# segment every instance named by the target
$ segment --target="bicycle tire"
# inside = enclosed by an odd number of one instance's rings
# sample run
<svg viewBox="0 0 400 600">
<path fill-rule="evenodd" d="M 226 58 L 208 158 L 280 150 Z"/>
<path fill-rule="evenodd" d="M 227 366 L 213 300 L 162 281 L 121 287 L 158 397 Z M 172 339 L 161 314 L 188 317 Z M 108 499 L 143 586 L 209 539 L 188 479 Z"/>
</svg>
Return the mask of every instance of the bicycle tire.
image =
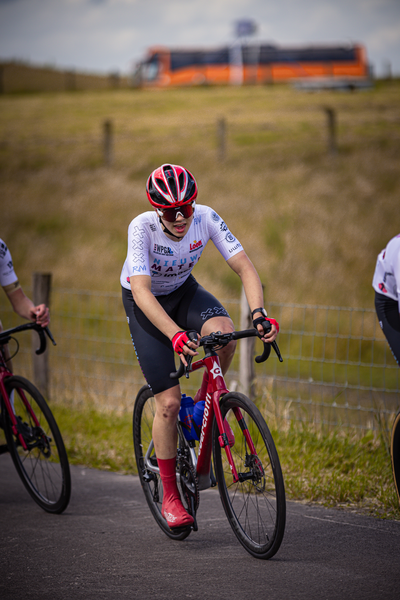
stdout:
<svg viewBox="0 0 400 600">
<path fill-rule="evenodd" d="M 29 449 L 24 450 L 21 444 L 12 430 L 12 424 L 9 415 L 4 410 L 4 428 L 8 448 L 17 471 L 27 491 L 39 506 L 47 512 L 58 514 L 62 513 L 68 505 L 71 494 L 71 480 L 69 462 L 61 434 L 51 411 L 42 395 L 36 387 L 25 378 L 18 376 L 10 376 L 5 381 L 5 386 L 9 396 L 14 390 L 13 399 L 14 411 Z M 36 427 L 31 415 L 22 399 L 22 394 L 27 399 L 40 425 L 40 430 Z"/>
<path fill-rule="evenodd" d="M 219 431 L 215 419 L 213 426 L 213 455 L 219 494 L 228 520 L 235 535 L 244 548 L 253 556 L 260 559 L 269 559 L 275 555 L 279 548 L 283 539 L 286 519 L 286 506 L 284 482 L 278 455 L 273 439 L 266 423 L 257 407 L 244 395 L 234 392 L 223 395 L 220 401 L 222 417 L 227 418 L 235 437 L 235 442 L 231 450 L 236 468 L 242 479 L 235 484 L 224 449 L 219 444 Z M 258 459 L 252 459 L 243 431 L 244 423 L 239 424 L 232 410 L 236 408 L 240 409 L 256 449 Z"/>
<path fill-rule="evenodd" d="M 400 504 L 400 410 L 396 416 L 392 429 L 391 438 L 391 457 L 393 473 L 396 491 Z"/>
<path fill-rule="evenodd" d="M 133 414 L 133 439 L 134 449 L 138 473 L 141 484 L 147 503 L 156 522 L 165 534 L 172 539 L 179 541 L 184 540 L 192 531 L 191 526 L 177 532 L 172 531 L 169 527 L 161 512 L 163 493 L 163 488 L 161 478 L 158 474 L 148 471 L 145 465 L 145 457 L 150 445 L 152 441 L 152 429 L 156 406 L 154 396 L 151 389 L 148 385 L 144 385 L 139 391 L 136 398 Z M 156 459 L 156 455 L 153 447 L 151 455 L 151 460 L 155 463 Z"/>
</svg>

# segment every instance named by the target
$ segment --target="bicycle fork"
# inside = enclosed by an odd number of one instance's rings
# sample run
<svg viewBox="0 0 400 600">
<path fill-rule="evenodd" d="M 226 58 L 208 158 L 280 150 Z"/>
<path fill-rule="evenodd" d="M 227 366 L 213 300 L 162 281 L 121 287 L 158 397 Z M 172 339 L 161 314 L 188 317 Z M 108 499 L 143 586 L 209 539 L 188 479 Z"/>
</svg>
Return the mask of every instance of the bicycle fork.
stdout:
<svg viewBox="0 0 400 600">
<path fill-rule="evenodd" d="M 10 418 L 12 426 L 12 431 L 20 443 L 25 452 L 28 450 L 28 446 L 25 440 L 22 429 L 23 425 L 17 418 L 15 414 L 12 406 L 7 392 L 4 384 L 4 380 L 0 380 L 0 390 L 5 408 L 5 410 L 8 414 Z M 18 389 L 18 392 L 33 421 L 36 428 L 40 429 L 40 425 L 35 414 L 32 409 L 22 389 Z"/>
</svg>

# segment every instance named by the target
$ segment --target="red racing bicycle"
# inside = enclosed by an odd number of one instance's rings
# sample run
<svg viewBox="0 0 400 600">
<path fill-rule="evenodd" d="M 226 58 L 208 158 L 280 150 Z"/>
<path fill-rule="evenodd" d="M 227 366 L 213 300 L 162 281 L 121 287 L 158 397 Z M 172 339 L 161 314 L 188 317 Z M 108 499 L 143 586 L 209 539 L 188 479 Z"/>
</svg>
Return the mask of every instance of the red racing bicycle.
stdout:
<svg viewBox="0 0 400 600">
<path fill-rule="evenodd" d="M 28 323 L 0 332 L 0 425 L 4 430 L 7 443 L 0 446 L 0 454 L 9 452 L 19 475 L 28 492 L 38 505 L 46 511 L 52 513 L 62 513 L 69 503 L 71 491 L 71 479 L 68 459 L 61 434 L 51 411 L 39 390 L 25 378 L 14 375 L 8 368 L 3 346 L 13 340 L 18 344 L 14 356 L 18 351 L 19 345 L 14 335 L 25 330 L 36 330 L 40 339 L 40 346 L 36 353 L 41 354 L 46 350 L 46 335 L 56 344 L 48 328 L 43 328 L 35 323 Z"/>
<path fill-rule="evenodd" d="M 178 531 L 170 529 L 161 512 L 163 489 L 152 437 L 152 427 L 156 407 L 152 390 L 147 384 L 138 391 L 133 414 L 133 441 L 139 477 L 147 502 L 156 521 L 166 535 L 175 540 L 183 540 L 193 531 L 198 529 L 196 514 L 199 504 L 201 490 L 217 486 L 226 515 L 234 533 L 241 544 L 252 556 L 262 559 L 268 559 L 275 555 L 281 544 L 285 530 L 286 510 L 284 482 L 278 455 L 273 439 L 266 423 L 259 410 L 251 400 L 241 393 L 229 392 L 225 384 L 216 350 L 227 345 L 230 341 L 259 335 L 255 329 L 224 334 L 217 332 L 201 338 L 200 343 L 205 353 L 203 358 L 193 363 L 190 359 L 186 368 L 181 362 L 180 369 L 170 377 L 177 378 L 202 368 L 208 369 L 209 379 L 200 438 L 197 448 L 195 440 L 187 440 L 184 434 L 185 424 L 178 419 L 178 442 L 176 476 L 184 506 L 194 518 L 194 524 Z M 277 343 L 265 344 L 262 356 L 255 357 L 256 362 L 262 362 L 267 359 L 273 347 L 278 356 L 282 360 Z M 234 436 L 234 440 L 228 438 L 224 424 L 226 419 Z"/>
</svg>

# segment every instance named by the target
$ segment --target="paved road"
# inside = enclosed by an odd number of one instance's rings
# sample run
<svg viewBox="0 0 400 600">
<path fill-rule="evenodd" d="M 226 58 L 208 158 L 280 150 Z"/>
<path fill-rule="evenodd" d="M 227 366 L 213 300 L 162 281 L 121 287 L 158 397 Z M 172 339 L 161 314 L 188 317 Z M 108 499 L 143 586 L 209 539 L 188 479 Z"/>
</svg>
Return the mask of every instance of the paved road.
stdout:
<svg viewBox="0 0 400 600">
<path fill-rule="evenodd" d="M 166 537 L 154 522 L 145 503 L 138 478 L 78 467 L 72 467 L 73 493 L 70 505 L 63 515 L 48 515 L 33 503 L 19 480 L 8 455 L 2 455 L 0 462 L 0 600 L 111 600 L 126 599 L 179 600 L 188 598 L 196 600 L 264 600 L 334 600 L 398 600 L 400 596 L 400 523 L 382 521 L 359 515 L 289 502 L 286 533 L 280 551 L 271 561 L 256 560 L 244 551 L 231 532 L 215 489 L 202 492 L 198 515 L 199 531 L 191 534 L 184 542 L 175 542 Z"/>
</svg>

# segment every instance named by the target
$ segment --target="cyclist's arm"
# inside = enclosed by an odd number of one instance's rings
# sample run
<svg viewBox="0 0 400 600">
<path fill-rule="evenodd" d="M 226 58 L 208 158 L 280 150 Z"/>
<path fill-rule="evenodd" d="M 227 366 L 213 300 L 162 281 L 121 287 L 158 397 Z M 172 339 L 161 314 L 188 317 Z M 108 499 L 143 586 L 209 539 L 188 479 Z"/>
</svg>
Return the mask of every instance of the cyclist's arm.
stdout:
<svg viewBox="0 0 400 600">
<path fill-rule="evenodd" d="M 151 290 L 151 280 L 150 276 L 144 275 L 137 275 L 130 278 L 130 284 L 133 297 L 135 303 L 155 327 L 160 330 L 163 334 L 171 340 L 180 328 L 169 316 L 156 299 Z M 195 342 L 190 342 L 191 346 L 185 354 L 189 354 L 193 356 L 199 354 L 192 349 L 196 347 Z"/>
<path fill-rule="evenodd" d="M 35 306 L 33 302 L 26 296 L 21 287 L 12 291 L 5 290 L 15 312 L 20 316 L 29 320 L 34 321 L 44 327 L 49 324 L 50 320 L 49 314 L 49 310 L 45 304 L 42 304 Z"/>
<path fill-rule="evenodd" d="M 249 306 L 251 311 L 263 306 L 263 292 L 261 282 L 257 272 L 253 264 L 244 251 L 240 251 L 240 252 L 226 261 L 232 269 L 241 279 Z M 266 342 L 271 342 L 277 337 L 277 330 L 274 324 L 271 324 L 271 331 L 261 338 Z M 262 327 L 260 324 L 256 327 L 260 333 L 264 333 Z"/>
</svg>

